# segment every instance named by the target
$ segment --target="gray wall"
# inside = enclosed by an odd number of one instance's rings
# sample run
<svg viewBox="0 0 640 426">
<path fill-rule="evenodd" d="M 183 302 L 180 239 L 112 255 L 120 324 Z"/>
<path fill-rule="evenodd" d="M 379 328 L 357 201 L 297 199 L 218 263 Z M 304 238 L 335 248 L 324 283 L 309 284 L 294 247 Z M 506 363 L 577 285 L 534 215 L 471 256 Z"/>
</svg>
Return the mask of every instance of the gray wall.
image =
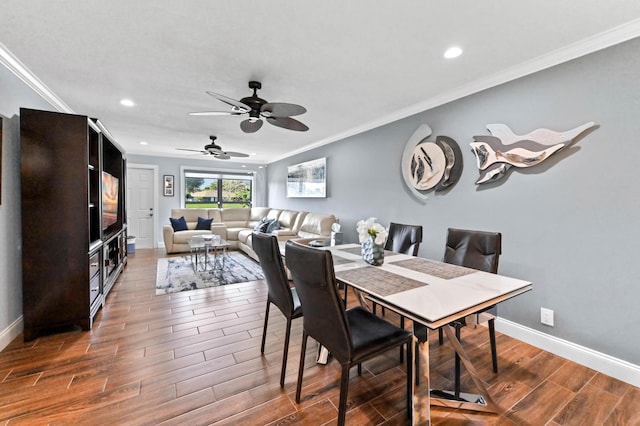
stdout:
<svg viewBox="0 0 640 426">
<path fill-rule="evenodd" d="M 6 68 L 0 65 L 0 114 L 3 118 L 2 157 L 2 189 L 0 211 L 0 335 L 22 315 L 22 273 L 21 240 L 20 167 L 19 120 L 18 116 L 20 107 L 53 110 L 51 106 L 46 102 Z"/>
<path fill-rule="evenodd" d="M 500 273 L 533 281 L 534 290 L 498 306 L 500 315 L 515 322 L 639 365 L 640 315 L 640 287 L 635 269 L 640 238 L 640 190 L 637 162 L 640 157 L 640 54 L 640 39 L 636 39 L 349 138 L 269 165 L 268 170 L 268 199 L 271 206 L 336 213 L 342 223 L 347 242 L 356 242 L 355 222 L 373 215 L 386 225 L 391 221 L 423 225 L 424 239 L 419 256 L 437 259 L 442 257 L 447 227 L 502 231 L 503 235 L 503 253 L 500 260 Z M 484 125 L 491 123 L 505 123 L 520 135 L 541 127 L 566 131 L 591 120 L 600 126 L 571 147 L 557 154 L 538 167 L 513 172 L 500 182 L 480 187 L 474 184 L 478 173 L 469 145 L 474 135 L 489 134 Z M 406 189 L 401 176 L 400 159 L 407 140 L 422 122 L 433 128 L 433 141 L 438 134 L 454 137 L 463 150 L 465 168 L 458 184 L 446 194 L 432 194 L 426 202 L 417 201 Z M 328 195 L 326 199 L 287 199 L 284 191 L 287 165 L 325 156 L 327 160 Z M 555 327 L 540 325 L 540 306 L 555 310 Z"/>
<path fill-rule="evenodd" d="M 181 166 L 208 168 L 213 170 L 217 170 L 237 172 L 247 172 L 251 171 L 256 172 L 254 182 L 254 206 L 266 206 L 266 169 L 259 169 L 257 165 L 247 164 L 247 168 L 242 168 L 239 163 L 227 162 L 223 160 L 181 158 L 173 158 L 153 156 L 135 155 L 127 155 L 127 164 L 135 164 L 154 165 L 158 166 L 159 172 L 158 171 L 159 178 L 158 210 L 157 215 L 159 220 L 157 232 L 157 239 L 158 243 L 162 243 L 162 226 L 170 224 L 168 220 L 172 208 L 182 208 L 179 188 L 182 183 L 180 179 L 180 172 Z M 175 179 L 176 191 L 174 197 L 164 197 L 162 194 L 162 183 L 163 175 L 173 175 Z"/>
</svg>

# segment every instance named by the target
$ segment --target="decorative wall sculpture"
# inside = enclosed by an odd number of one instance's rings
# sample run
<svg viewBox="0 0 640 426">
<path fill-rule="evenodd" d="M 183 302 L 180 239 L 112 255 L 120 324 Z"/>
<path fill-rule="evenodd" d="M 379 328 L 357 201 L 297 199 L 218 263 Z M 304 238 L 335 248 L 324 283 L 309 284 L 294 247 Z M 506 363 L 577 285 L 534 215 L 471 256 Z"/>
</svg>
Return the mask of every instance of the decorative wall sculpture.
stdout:
<svg viewBox="0 0 640 426">
<path fill-rule="evenodd" d="M 587 130 L 595 126 L 594 122 L 590 122 L 572 129 L 562 132 L 558 132 L 547 129 L 537 129 L 525 135 L 516 135 L 506 124 L 490 124 L 486 126 L 492 136 L 481 135 L 474 137 L 474 142 L 470 144 L 477 161 L 480 176 L 475 184 L 481 184 L 500 180 L 511 167 L 530 167 L 539 164 L 555 153 L 569 146 L 575 138 Z"/>
<path fill-rule="evenodd" d="M 426 192 L 431 190 L 440 191 L 448 189 L 454 185 L 459 180 L 463 167 L 461 150 L 457 143 L 451 138 L 446 136 L 437 136 L 435 142 L 427 141 L 432 132 L 431 128 L 426 124 L 422 124 L 409 139 L 404 150 L 402 158 L 402 172 L 405 183 L 414 195 L 421 199 L 428 199 Z"/>
</svg>

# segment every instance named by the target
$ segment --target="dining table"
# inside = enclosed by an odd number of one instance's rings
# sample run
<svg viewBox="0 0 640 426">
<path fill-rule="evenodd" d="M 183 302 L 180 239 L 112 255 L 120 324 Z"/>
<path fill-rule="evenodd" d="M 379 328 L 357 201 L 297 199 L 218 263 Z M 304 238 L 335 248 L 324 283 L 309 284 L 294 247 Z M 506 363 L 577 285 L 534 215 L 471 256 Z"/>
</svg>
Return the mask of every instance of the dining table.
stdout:
<svg viewBox="0 0 640 426">
<path fill-rule="evenodd" d="M 414 358 L 417 354 L 421 374 L 419 382 L 414 375 L 410 378 L 412 382 L 413 424 L 430 424 L 430 405 L 496 413 L 501 412 L 487 388 L 486 382 L 480 376 L 451 327 L 442 327 L 452 322 L 478 313 L 494 305 L 532 290 L 532 283 L 525 280 L 490 273 L 419 257 L 385 251 L 384 263 L 379 266 L 371 266 L 362 259 L 361 246 L 357 244 L 344 244 L 318 248 L 332 252 L 335 275 L 338 282 L 355 290 L 363 307 L 369 308 L 368 299 L 413 321 L 414 327 L 414 344 L 418 345 L 419 351 L 412 351 Z M 429 355 L 428 330 L 436 330 L 441 327 L 449 340 L 476 387 L 477 393 L 464 393 L 431 389 L 429 379 Z M 415 327 L 420 323 L 425 327 Z"/>
</svg>

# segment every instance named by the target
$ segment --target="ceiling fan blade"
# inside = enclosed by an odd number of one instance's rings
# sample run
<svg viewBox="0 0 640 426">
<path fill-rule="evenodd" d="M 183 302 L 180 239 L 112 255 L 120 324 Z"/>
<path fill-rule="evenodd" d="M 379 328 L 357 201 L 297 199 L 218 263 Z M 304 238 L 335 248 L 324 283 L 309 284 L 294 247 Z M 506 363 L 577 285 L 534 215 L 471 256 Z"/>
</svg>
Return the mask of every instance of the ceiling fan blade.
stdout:
<svg viewBox="0 0 640 426">
<path fill-rule="evenodd" d="M 244 153 L 227 151 L 224 151 L 223 154 L 224 154 L 231 157 L 249 157 L 249 155 Z"/>
<path fill-rule="evenodd" d="M 240 124 L 241 130 L 246 133 L 253 133 L 260 129 L 262 126 L 263 122 L 262 120 L 252 121 L 248 119 L 243 121 Z"/>
<path fill-rule="evenodd" d="M 233 115 L 239 115 L 243 114 L 243 112 L 232 110 L 230 111 L 212 111 L 192 112 L 188 113 L 188 115 L 195 116 L 212 116 Z"/>
<path fill-rule="evenodd" d="M 237 109 L 239 113 L 243 113 L 251 111 L 251 107 L 239 101 L 211 91 L 207 91 L 206 93 L 211 96 L 223 102 L 228 104 Z"/>
<path fill-rule="evenodd" d="M 225 153 L 226 154 L 216 154 L 213 156 L 217 159 L 225 160 L 229 160 L 231 157 Z"/>
<path fill-rule="evenodd" d="M 299 121 L 289 117 L 270 117 L 266 119 L 270 124 L 287 129 L 297 131 L 306 131 L 310 129 L 307 126 Z"/>
<path fill-rule="evenodd" d="M 299 115 L 305 113 L 307 110 L 303 106 L 289 103 L 266 103 L 261 107 L 261 111 L 265 117 L 286 117 Z"/>
<path fill-rule="evenodd" d="M 208 154 L 208 152 L 206 151 L 200 150 L 188 149 L 180 148 L 176 148 L 176 150 L 188 151 L 193 152 L 197 152 L 203 154 Z"/>
</svg>

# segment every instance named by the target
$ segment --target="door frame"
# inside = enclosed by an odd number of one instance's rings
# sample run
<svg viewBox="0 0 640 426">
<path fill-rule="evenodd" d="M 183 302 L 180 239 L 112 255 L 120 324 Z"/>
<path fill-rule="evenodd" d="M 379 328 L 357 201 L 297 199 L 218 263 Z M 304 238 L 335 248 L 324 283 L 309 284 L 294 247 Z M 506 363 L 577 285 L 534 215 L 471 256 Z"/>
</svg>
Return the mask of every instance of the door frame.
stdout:
<svg viewBox="0 0 640 426">
<path fill-rule="evenodd" d="M 158 213 L 159 203 L 158 199 L 159 185 L 159 169 L 158 165 L 137 163 L 127 163 L 127 177 L 129 176 L 128 169 L 139 169 L 152 170 L 153 172 L 153 219 L 152 248 L 158 248 Z M 125 208 L 129 209 L 128 204 Z"/>
</svg>

